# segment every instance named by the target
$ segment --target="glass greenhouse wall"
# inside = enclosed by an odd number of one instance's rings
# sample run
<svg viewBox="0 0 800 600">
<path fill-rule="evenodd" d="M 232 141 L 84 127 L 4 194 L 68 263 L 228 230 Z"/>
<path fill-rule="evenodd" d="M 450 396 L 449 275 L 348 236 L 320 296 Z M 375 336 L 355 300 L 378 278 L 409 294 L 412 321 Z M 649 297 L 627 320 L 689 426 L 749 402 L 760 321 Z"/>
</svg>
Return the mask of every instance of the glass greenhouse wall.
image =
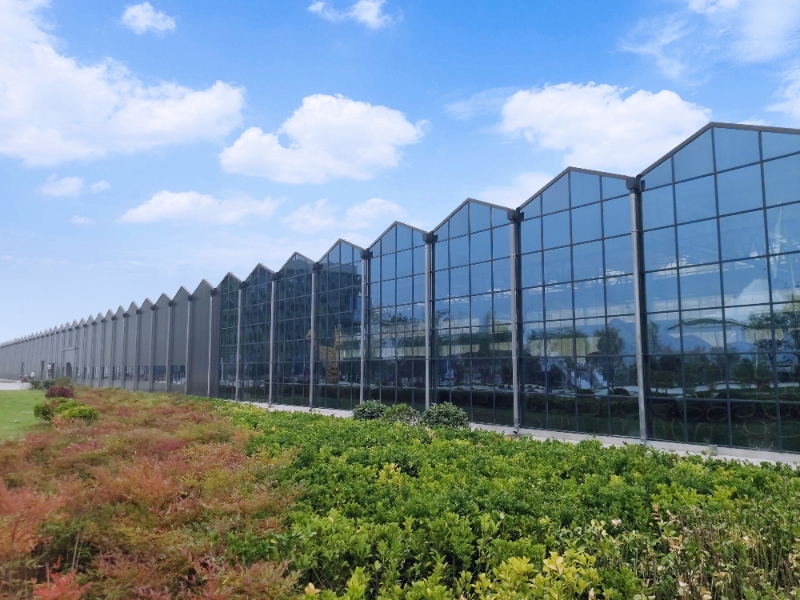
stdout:
<svg viewBox="0 0 800 600">
<path fill-rule="evenodd" d="M 422 411 L 433 402 L 452 402 L 467 411 L 472 422 L 556 432 L 574 437 L 611 436 L 661 443 L 713 445 L 762 452 L 800 452 L 800 130 L 711 123 L 636 177 L 569 168 L 514 210 L 468 198 L 431 232 L 394 222 L 367 250 L 340 239 L 318 262 L 296 253 L 275 273 L 261 264 L 242 280 L 229 273 L 216 287 L 204 281 L 191 294 L 186 290 L 67 324 L 0 345 L 0 378 L 70 376 L 83 385 L 171 391 L 230 399 L 348 410 L 366 399 L 407 404 Z"/>
</svg>

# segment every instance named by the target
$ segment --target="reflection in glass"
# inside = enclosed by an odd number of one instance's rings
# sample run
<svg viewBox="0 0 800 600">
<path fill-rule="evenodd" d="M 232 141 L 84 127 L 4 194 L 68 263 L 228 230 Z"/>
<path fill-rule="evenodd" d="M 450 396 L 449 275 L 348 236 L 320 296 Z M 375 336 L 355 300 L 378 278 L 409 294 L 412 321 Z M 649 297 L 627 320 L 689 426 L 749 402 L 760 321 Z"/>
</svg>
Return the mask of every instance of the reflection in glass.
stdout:
<svg viewBox="0 0 800 600">
<path fill-rule="evenodd" d="M 760 161 L 759 152 L 758 131 L 723 128 L 714 128 L 716 164 L 717 170 L 725 170 Z"/>
<path fill-rule="evenodd" d="M 761 169 L 759 165 L 753 165 L 724 173 L 720 173 L 717 177 L 719 208 L 720 214 L 731 213 L 759 208 L 763 206 L 762 192 Z"/>
<path fill-rule="evenodd" d="M 707 176 L 675 185 L 675 202 L 678 222 L 683 223 L 713 217 L 717 214 L 714 180 L 714 176 Z"/>
<path fill-rule="evenodd" d="M 712 173 L 714 169 L 712 147 L 711 132 L 709 129 L 677 152 L 673 157 L 674 165 L 674 174 L 676 182 L 693 178 Z"/>
</svg>

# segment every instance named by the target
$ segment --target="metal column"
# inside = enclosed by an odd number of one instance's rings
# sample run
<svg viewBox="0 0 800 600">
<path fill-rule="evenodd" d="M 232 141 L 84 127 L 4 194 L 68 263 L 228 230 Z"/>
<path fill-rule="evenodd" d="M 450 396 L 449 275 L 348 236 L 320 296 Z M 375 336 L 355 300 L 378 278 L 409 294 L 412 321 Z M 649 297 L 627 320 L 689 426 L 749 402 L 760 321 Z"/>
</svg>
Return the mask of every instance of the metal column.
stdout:
<svg viewBox="0 0 800 600">
<path fill-rule="evenodd" d="M 314 263 L 312 267 L 311 288 L 311 304 L 310 311 L 311 315 L 310 340 L 309 388 L 309 408 L 313 410 L 314 406 L 315 370 L 316 354 L 315 350 L 316 342 L 316 314 L 318 274 L 321 269 L 321 263 Z"/>
<path fill-rule="evenodd" d="M 631 233 L 634 277 L 634 296 L 636 356 L 639 414 L 640 440 L 644 445 L 647 441 L 647 421 L 645 395 L 645 349 L 644 294 L 643 271 L 642 267 L 641 228 L 640 200 L 642 188 L 642 180 L 638 177 L 626 179 L 626 184 L 629 190 L 631 223 L 633 228 Z"/>
<path fill-rule="evenodd" d="M 519 230 L 523 215 L 518 210 L 509 210 L 508 214 L 510 233 L 510 263 L 511 279 L 510 283 L 511 309 L 511 335 L 513 402 L 513 413 L 514 431 L 518 432 L 521 425 L 520 380 L 520 344 L 519 293 Z"/>
<path fill-rule="evenodd" d="M 275 354 L 276 311 L 277 281 L 274 276 L 271 282 L 270 326 L 269 351 L 269 378 L 268 401 L 269 406 L 272 406 L 274 398 Z"/>
<path fill-rule="evenodd" d="M 369 286 L 371 265 L 370 260 L 373 256 L 371 250 L 363 250 L 361 253 L 362 273 L 361 290 L 361 320 L 360 343 L 360 374 L 359 397 L 359 403 L 363 403 L 366 399 L 365 394 L 367 375 L 368 327 L 368 322 Z"/>
<path fill-rule="evenodd" d="M 427 409 L 431 407 L 432 383 L 432 338 L 433 334 L 432 327 L 432 287 L 433 281 L 432 277 L 433 263 L 433 245 L 436 241 L 436 235 L 432 233 L 428 233 L 424 235 L 425 248 L 424 281 L 424 296 L 425 310 L 424 314 L 425 322 L 425 408 Z"/>
</svg>

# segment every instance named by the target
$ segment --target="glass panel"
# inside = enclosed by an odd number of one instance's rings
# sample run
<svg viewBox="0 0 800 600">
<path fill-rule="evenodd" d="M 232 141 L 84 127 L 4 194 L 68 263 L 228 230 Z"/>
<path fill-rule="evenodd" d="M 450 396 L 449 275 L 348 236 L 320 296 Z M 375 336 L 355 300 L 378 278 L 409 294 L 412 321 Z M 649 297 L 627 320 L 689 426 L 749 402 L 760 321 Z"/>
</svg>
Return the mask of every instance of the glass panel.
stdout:
<svg viewBox="0 0 800 600">
<path fill-rule="evenodd" d="M 381 269 L 382 279 L 393 279 L 396 275 L 396 254 L 393 253 L 389 254 L 385 254 L 381 259 Z"/>
<path fill-rule="evenodd" d="M 569 197 L 568 178 L 565 174 L 543 192 L 542 209 L 544 214 L 560 211 L 569 208 Z"/>
<path fill-rule="evenodd" d="M 396 304 L 395 291 L 396 287 L 395 280 L 386 280 L 382 282 L 381 288 L 382 304 L 384 306 L 390 306 Z"/>
<path fill-rule="evenodd" d="M 772 285 L 772 296 L 773 302 L 779 302 L 792 301 L 800 297 L 800 254 L 787 254 L 770 258 L 770 265 Z"/>
<path fill-rule="evenodd" d="M 535 196 L 524 203 L 521 209 L 523 212 L 526 218 L 537 217 L 541 215 L 541 196 Z"/>
<path fill-rule="evenodd" d="M 780 405 L 781 427 L 781 438 L 782 450 L 785 452 L 800 452 L 800 403 L 787 403 Z"/>
<path fill-rule="evenodd" d="M 576 318 L 603 317 L 605 313 L 604 284 L 602 280 L 590 280 L 574 284 L 574 309 Z"/>
<path fill-rule="evenodd" d="M 600 207 L 600 203 L 572 210 L 572 243 L 579 243 L 601 238 L 602 221 Z"/>
<path fill-rule="evenodd" d="M 492 229 L 492 257 L 496 259 L 508 257 L 510 256 L 510 226 L 508 224 Z"/>
<path fill-rule="evenodd" d="M 543 321 L 542 292 L 541 288 L 527 289 L 521 292 L 522 299 L 522 317 L 524 322 Z"/>
<path fill-rule="evenodd" d="M 623 277 L 611 277 L 606 280 L 606 291 L 607 311 L 608 315 L 619 315 L 632 314 L 634 311 L 634 302 L 633 279 L 632 275 Z"/>
<path fill-rule="evenodd" d="M 397 279 L 396 290 L 398 304 L 405 304 L 413 302 L 413 278 L 409 277 Z"/>
<path fill-rule="evenodd" d="M 603 202 L 603 228 L 605 237 L 609 237 L 626 234 L 630 234 L 631 230 L 630 217 L 630 201 L 628 195 L 614 200 Z"/>
<path fill-rule="evenodd" d="M 524 253 L 540 250 L 542 249 L 541 241 L 541 221 L 538 217 L 534 219 L 526 220 L 521 223 L 520 241 L 521 251 Z"/>
<path fill-rule="evenodd" d="M 605 275 L 619 275 L 633 272 L 632 242 L 630 236 L 624 236 L 616 238 L 608 239 L 604 240 L 605 254 Z"/>
<path fill-rule="evenodd" d="M 441 271 L 436 271 L 434 276 L 435 296 L 437 298 L 445 298 L 450 296 L 449 289 L 449 270 L 443 270 Z"/>
<path fill-rule="evenodd" d="M 763 211 L 746 213 L 723 218 L 720 219 L 720 227 L 722 254 L 722 259 L 726 260 L 759 256 L 766 254 L 766 243 L 762 225 L 763 221 Z"/>
<path fill-rule="evenodd" d="M 570 281 L 572 279 L 571 272 L 570 247 L 555 249 L 544 252 L 544 277 L 546 283 L 553 283 Z"/>
<path fill-rule="evenodd" d="M 590 243 L 573 246 L 573 254 L 574 276 L 574 280 L 591 279 L 603 276 L 602 242 L 592 242 Z"/>
<path fill-rule="evenodd" d="M 625 180 L 611 177 L 602 177 L 602 193 L 603 199 L 613 198 L 624 195 L 627 196 L 628 192 L 627 186 Z"/>
<path fill-rule="evenodd" d="M 672 162 L 670 157 L 654 168 L 646 174 L 644 180 L 646 184 L 645 189 L 652 189 L 667 184 L 672 183 L 673 179 L 672 170 Z"/>
<path fill-rule="evenodd" d="M 551 248 L 561 246 L 567 246 L 570 242 L 570 226 L 569 211 L 543 217 L 543 232 L 544 248 Z"/>
<path fill-rule="evenodd" d="M 711 352 L 715 350 L 724 351 L 724 323 L 721 309 L 715 310 L 687 311 L 682 312 L 682 331 L 683 351 L 687 354 L 695 352 Z"/>
<path fill-rule="evenodd" d="M 482 231 L 491 227 L 491 211 L 490 207 L 475 202 L 469 203 L 470 219 L 470 231 L 473 232 Z"/>
<path fill-rule="evenodd" d="M 449 219 L 449 235 L 451 239 L 459 236 L 466 235 L 469 231 L 468 223 L 469 205 L 465 205 Z"/>
<path fill-rule="evenodd" d="M 384 255 L 396 251 L 396 228 L 394 225 L 381 239 L 381 250 Z"/>
<path fill-rule="evenodd" d="M 718 263 L 696 267 L 691 267 L 687 269 L 681 269 L 679 273 L 680 281 L 681 307 L 686 309 L 708 308 L 722 306 L 720 272 Z"/>
<path fill-rule="evenodd" d="M 673 269 L 665 271 L 660 271 L 646 274 L 645 278 L 647 311 L 652 312 L 678 310 L 678 302 L 677 271 Z"/>
<path fill-rule="evenodd" d="M 536 252 L 533 254 L 523 254 L 520 260 L 520 264 L 522 287 L 532 287 L 538 285 L 542 285 L 542 252 Z"/>
<path fill-rule="evenodd" d="M 545 315 L 546 320 L 556 320 L 572 318 L 572 286 L 568 284 L 548 286 L 545 289 L 545 306 L 546 310 Z"/>
<path fill-rule="evenodd" d="M 759 152 L 758 131 L 721 128 L 714 128 L 714 144 L 716 156 L 716 167 L 718 171 L 725 170 L 747 164 L 754 163 L 760 161 Z"/>
<path fill-rule="evenodd" d="M 645 229 L 651 229 L 674 224 L 673 191 L 673 186 L 668 186 L 659 189 L 646 191 L 642 195 L 642 203 L 643 225 Z"/>
<path fill-rule="evenodd" d="M 736 261 L 723 264 L 723 276 L 724 298 L 725 304 L 729 306 L 765 303 L 769 301 L 769 289 L 767 267 L 767 261 L 764 257 L 755 259 Z"/>
<path fill-rule="evenodd" d="M 707 131 L 676 153 L 673 158 L 674 162 L 675 181 L 680 181 L 712 173 L 714 169 L 713 162 L 711 131 Z"/>
<path fill-rule="evenodd" d="M 571 203 L 573 207 L 600 201 L 600 177 L 596 175 L 572 171 L 570 175 L 571 180 L 570 184 L 571 198 Z"/>
<path fill-rule="evenodd" d="M 413 246 L 416 248 L 424 245 L 423 232 L 412 229 L 412 238 Z"/>
<path fill-rule="evenodd" d="M 451 268 L 469 264 L 469 236 L 461 236 L 463 237 L 453 238 L 450 241 L 450 246 L 449 263 Z"/>
<path fill-rule="evenodd" d="M 731 402 L 731 414 L 732 446 L 741 447 L 769 450 L 777 450 L 779 441 L 777 431 L 777 407 L 776 403 L 751 402 Z"/>
<path fill-rule="evenodd" d="M 679 313 L 675 312 L 648 314 L 647 337 L 648 350 L 651 355 L 666 354 L 670 356 L 670 364 L 678 362 L 678 367 L 667 367 L 654 358 L 650 361 L 652 370 L 676 370 L 680 373 L 680 357 L 673 354 L 680 352 L 680 336 Z"/>
<path fill-rule="evenodd" d="M 412 250 L 413 258 L 413 274 L 424 274 L 425 266 L 425 245 L 416 247 Z"/>
<path fill-rule="evenodd" d="M 470 250 L 470 262 L 475 263 L 483 262 L 491 259 L 491 242 L 490 231 L 486 230 L 479 233 L 472 234 L 469 236 Z"/>
<path fill-rule="evenodd" d="M 460 296 L 465 296 L 469 295 L 469 267 L 461 267 L 459 268 L 451 269 L 451 296 L 455 297 Z"/>
<path fill-rule="evenodd" d="M 719 205 L 720 214 L 736 212 L 763 207 L 763 199 L 761 175 L 761 169 L 758 164 L 740 169 L 719 174 L 717 178 Z"/>
<path fill-rule="evenodd" d="M 716 219 L 702 222 L 679 226 L 678 235 L 679 265 L 701 264 L 719 260 L 719 251 Z"/>
<path fill-rule="evenodd" d="M 474 264 L 470 266 L 471 288 L 471 294 L 482 294 L 492 292 L 492 270 L 491 272 L 492 262 L 483 262 L 485 263 Z"/>
<path fill-rule="evenodd" d="M 766 201 L 767 205 L 773 205 L 797 201 L 800 197 L 800 154 L 763 163 Z"/>
<path fill-rule="evenodd" d="M 404 277 L 412 275 L 413 271 L 412 253 L 410 249 L 396 253 L 397 261 L 396 277 Z"/>
<path fill-rule="evenodd" d="M 508 211 L 506 210 L 496 208 L 492 208 L 491 213 L 492 227 L 500 227 L 508 225 Z M 531 210 L 533 211 L 533 207 Z"/>
<path fill-rule="evenodd" d="M 410 249 L 412 246 L 412 231 L 410 228 L 398 225 L 396 226 L 397 236 L 397 251 Z M 345 260 L 343 256 L 343 263 Z"/>
<path fill-rule="evenodd" d="M 684 405 L 683 400 L 672 398 L 650 398 L 646 400 L 648 404 L 649 426 L 651 430 L 651 434 L 655 439 L 668 441 L 685 442 Z"/>
<path fill-rule="evenodd" d="M 800 152 L 800 135 L 768 132 L 761 132 L 763 159 L 765 160 L 776 157 L 797 152 Z"/>
<path fill-rule="evenodd" d="M 680 223 L 716 216 L 716 202 L 713 175 L 675 185 L 675 191 L 677 218 Z"/>
<path fill-rule="evenodd" d="M 438 270 L 447 269 L 449 266 L 449 254 L 448 241 L 437 241 L 434 248 L 434 257 L 435 269 Z"/>
<path fill-rule="evenodd" d="M 800 232 L 800 203 L 767 210 L 768 235 L 770 252 L 773 254 L 796 251 L 800 249 L 800 237 L 797 232 Z"/>
<path fill-rule="evenodd" d="M 511 273 L 510 268 L 510 259 L 502 259 L 500 260 L 493 261 L 493 287 L 494 291 L 509 290 L 510 288 Z"/>
<path fill-rule="evenodd" d="M 728 407 L 726 402 L 719 402 L 686 400 L 687 438 L 688 443 L 726 445 L 730 445 L 728 415 Z"/>
<path fill-rule="evenodd" d="M 646 270 L 653 270 L 676 266 L 675 233 L 675 229 L 671 227 L 669 228 L 646 232 L 643 235 L 644 257 L 644 266 Z M 630 248 L 628 253 L 633 254 Z"/>
</svg>

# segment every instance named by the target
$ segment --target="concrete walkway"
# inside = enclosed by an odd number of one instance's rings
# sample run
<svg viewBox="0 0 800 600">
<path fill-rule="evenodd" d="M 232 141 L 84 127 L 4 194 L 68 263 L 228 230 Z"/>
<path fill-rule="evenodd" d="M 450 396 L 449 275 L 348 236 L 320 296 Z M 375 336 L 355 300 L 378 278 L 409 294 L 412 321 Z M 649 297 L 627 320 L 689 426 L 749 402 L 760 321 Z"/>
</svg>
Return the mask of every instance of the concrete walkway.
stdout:
<svg viewBox="0 0 800 600">
<path fill-rule="evenodd" d="M 0 391 L 20 390 L 27 389 L 30 385 L 26 383 L 22 383 L 18 381 L 0 380 Z"/>
</svg>

